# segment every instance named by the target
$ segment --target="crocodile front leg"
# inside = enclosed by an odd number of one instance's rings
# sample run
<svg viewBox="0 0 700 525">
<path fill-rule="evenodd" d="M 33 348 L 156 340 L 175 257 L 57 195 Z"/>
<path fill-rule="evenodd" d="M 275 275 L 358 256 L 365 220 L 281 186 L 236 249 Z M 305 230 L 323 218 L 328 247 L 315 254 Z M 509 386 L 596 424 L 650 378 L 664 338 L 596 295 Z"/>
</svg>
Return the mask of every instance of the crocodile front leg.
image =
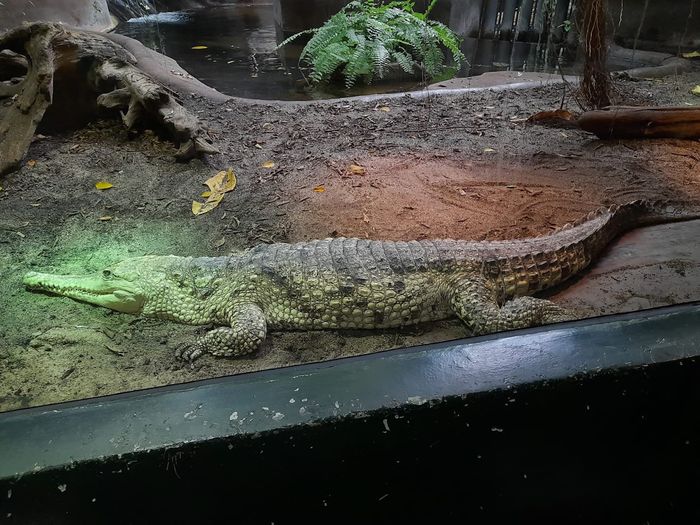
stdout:
<svg viewBox="0 0 700 525">
<path fill-rule="evenodd" d="M 176 351 L 176 357 L 191 362 L 206 353 L 221 357 L 241 356 L 253 352 L 259 347 L 266 337 L 266 320 L 263 312 L 256 304 L 246 303 L 233 306 L 227 315 L 227 319 L 230 327 L 220 327 L 210 331 L 193 344 L 184 346 Z"/>
<path fill-rule="evenodd" d="M 489 280 L 482 277 L 465 277 L 455 281 L 452 285 L 449 295 L 451 307 L 456 314 L 467 326 L 471 330 L 473 335 L 480 335 L 502 331 L 537 326 L 576 319 L 572 313 L 551 301 L 525 296 L 507 302 L 501 307 L 497 302 L 496 286 Z"/>
</svg>

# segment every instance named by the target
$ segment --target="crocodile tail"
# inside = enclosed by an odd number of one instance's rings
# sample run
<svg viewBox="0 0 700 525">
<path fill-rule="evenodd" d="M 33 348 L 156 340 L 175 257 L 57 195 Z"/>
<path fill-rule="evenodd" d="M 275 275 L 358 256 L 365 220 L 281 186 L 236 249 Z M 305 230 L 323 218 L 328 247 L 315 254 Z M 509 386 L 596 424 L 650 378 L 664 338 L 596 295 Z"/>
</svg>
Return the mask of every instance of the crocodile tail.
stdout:
<svg viewBox="0 0 700 525">
<path fill-rule="evenodd" d="M 617 237 L 633 229 L 652 225 L 692 220 L 700 218 L 700 209 L 693 209 L 667 200 L 654 200 L 640 199 L 623 204 L 601 209 L 574 223 L 573 227 L 582 227 L 587 223 L 593 222 L 601 217 L 607 216 L 607 220 L 595 231 L 583 241 L 588 259 L 594 259 Z"/>
<path fill-rule="evenodd" d="M 491 277 L 499 286 L 501 297 L 505 299 L 516 296 L 528 295 L 564 282 L 588 266 L 617 237 L 635 228 L 657 224 L 700 219 L 700 210 L 667 201 L 636 200 L 628 203 L 598 210 L 545 236 L 507 243 L 509 254 L 494 260 L 488 269 Z"/>
</svg>

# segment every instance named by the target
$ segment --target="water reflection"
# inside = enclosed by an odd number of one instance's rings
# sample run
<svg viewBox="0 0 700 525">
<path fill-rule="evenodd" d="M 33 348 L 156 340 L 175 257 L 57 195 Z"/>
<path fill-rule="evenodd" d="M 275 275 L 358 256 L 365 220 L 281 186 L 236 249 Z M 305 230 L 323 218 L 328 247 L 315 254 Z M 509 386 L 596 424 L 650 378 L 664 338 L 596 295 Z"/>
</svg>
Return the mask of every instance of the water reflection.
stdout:
<svg viewBox="0 0 700 525">
<path fill-rule="evenodd" d="M 312 91 L 308 87 L 298 66 L 298 60 L 303 44 L 290 44 L 278 52 L 275 48 L 282 37 L 275 25 L 273 6 L 269 4 L 234 4 L 195 10 L 155 14 L 131 20 L 118 26 L 116 32 L 135 38 L 147 46 L 175 59 L 190 73 L 205 83 L 225 93 L 236 96 L 263 99 L 302 100 L 376 93 L 386 93 L 420 89 L 425 83 L 414 81 L 381 82 L 371 86 L 358 86 L 349 91 L 339 87 L 323 86 Z M 487 71 L 513 70 L 520 71 L 554 71 L 557 58 L 550 52 L 547 58 L 546 45 L 527 42 L 512 42 L 508 40 L 465 38 L 461 48 L 468 60 L 459 75 L 464 77 L 480 74 Z M 565 73 L 574 72 L 572 66 L 565 66 Z M 206 46 L 206 49 L 191 49 L 198 46 Z"/>
</svg>

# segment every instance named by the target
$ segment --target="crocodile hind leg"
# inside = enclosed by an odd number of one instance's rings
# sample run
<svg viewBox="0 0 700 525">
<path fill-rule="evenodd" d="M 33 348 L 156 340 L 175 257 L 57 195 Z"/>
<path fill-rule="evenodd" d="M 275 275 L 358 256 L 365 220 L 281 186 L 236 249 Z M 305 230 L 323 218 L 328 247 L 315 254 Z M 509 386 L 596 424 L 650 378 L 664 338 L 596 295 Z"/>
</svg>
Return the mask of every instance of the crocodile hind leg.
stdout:
<svg viewBox="0 0 700 525">
<path fill-rule="evenodd" d="M 176 352 L 176 357 L 183 360 L 192 361 L 207 353 L 220 357 L 228 357 L 245 355 L 253 352 L 261 345 L 266 336 L 266 320 L 263 312 L 257 305 L 248 303 L 235 306 L 227 317 L 230 327 L 220 327 L 210 331 L 194 343 L 180 348 Z"/>
<path fill-rule="evenodd" d="M 502 306 L 498 306 L 496 288 L 492 282 L 484 278 L 466 278 L 458 281 L 453 285 L 449 297 L 451 307 L 458 317 L 464 322 L 474 335 L 481 335 L 496 332 L 542 325 L 576 319 L 572 313 L 551 301 L 525 296 L 507 302 Z"/>
</svg>

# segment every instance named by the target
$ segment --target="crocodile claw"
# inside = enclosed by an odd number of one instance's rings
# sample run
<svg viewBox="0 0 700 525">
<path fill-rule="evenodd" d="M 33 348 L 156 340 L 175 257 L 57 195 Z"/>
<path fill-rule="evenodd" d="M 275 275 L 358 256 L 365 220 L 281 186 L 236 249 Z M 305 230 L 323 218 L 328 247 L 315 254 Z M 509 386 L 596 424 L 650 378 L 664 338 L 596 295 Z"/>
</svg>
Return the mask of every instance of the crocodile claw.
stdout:
<svg viewBox="0 0 700 525">
<path fill-rule="evenodd" d="M 200 344 L 194 343 L 196 344 L 186 344 L 182 345 L 176 349 L 175 353 L 175 357 L 180 360 L 191 362 L 193 362 L 200 357 L 205 353 L 202 348 Z"/>
</svg>

